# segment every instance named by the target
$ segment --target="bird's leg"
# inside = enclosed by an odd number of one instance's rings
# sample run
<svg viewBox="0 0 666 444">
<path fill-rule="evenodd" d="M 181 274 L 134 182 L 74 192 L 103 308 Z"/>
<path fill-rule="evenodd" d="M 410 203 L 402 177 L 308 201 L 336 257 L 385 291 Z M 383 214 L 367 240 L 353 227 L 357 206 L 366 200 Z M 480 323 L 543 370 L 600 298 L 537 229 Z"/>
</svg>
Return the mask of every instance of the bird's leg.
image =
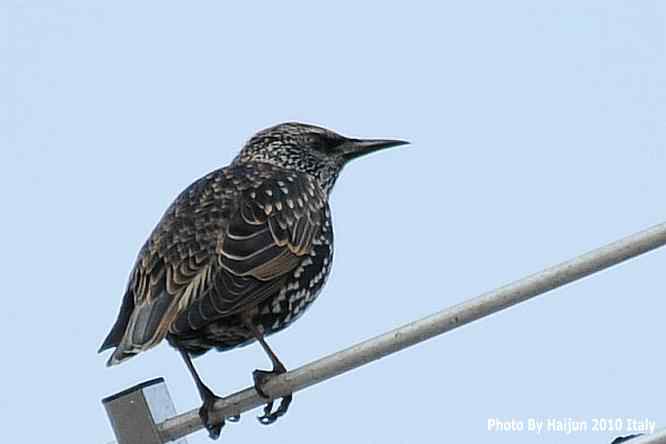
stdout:
<svg viewBox="0 0 666 444">
<path fill-rule="evenodd" d="M 268 345 L 264 339 L 264 335 L 254 324 L 250 319 L 247 318 L 243 321 L 253 334 L 271 360 L 274 369 L 270 371 L 256 369 L 253 373 L 254 384 L 257 392 L 263 397 L 269 400 L 264 409 L 264 415 L 257 417 L 261 424 L 267 425 L 271 424 L 286 413 L 293 398 L 292 394 L 283 397 L 277 410 L 272 413 L 273 405 L 273 400 L 264 392 L 263 388 L 270 378 L 283 373 L 287 371 L 285 367 Z"/>
<path fill-rule="evenodd" d="M 199 411 L 202 422 L 209 433 L 210 438 L 214 440 L 218 438 L 222 429 L 225 424 L 225 420 L 223 419 L 217 424 L 211 422 L 210 417 L 215 401 L 219 399 L 203 382 L 197 372 L 188 353 L 184 350 L 180 350 L 180 353 L 184 360 L 194 380 L 202 400 L 203 404 Z M 226 418 L 235 423 L 239 418 L 237 417 Z"/>
</svg>

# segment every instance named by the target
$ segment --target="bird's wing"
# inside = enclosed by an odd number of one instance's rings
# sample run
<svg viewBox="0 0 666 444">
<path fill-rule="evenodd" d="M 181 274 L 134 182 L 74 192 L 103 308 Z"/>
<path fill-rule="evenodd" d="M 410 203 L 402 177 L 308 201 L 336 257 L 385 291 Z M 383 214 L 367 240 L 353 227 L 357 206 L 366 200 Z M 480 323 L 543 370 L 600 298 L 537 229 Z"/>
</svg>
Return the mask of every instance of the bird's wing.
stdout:
<svg viewBox="0 0 666 444">
<path fill-rule="evenodd" d="M 282 287 L 289 273 L 300 264 L 304 256 L 311 252 L 313 242 L 321 230 L 327 206 L 325 195 L 312 178 L 285 173 L 262 182 L 259 186 L 247 190 L 242 193 L 237 211 L 233 214 L 216 246 L 216 273 L 212 276 L 211 285 L 197 297 L 193 297 L 187 307 L 170 327 L 174 333 L 199 329 L 213 320 L 244 311 L 255 306 Z"/>
<path fill-rule="evenodd" d="M 225 220 L 234 209 L 234 190 L 225 178 L 223 169 L 196 181 L 180 194 L 167 210 L 140 251 L 130 277 L 119 315 L 114 326 L 99 350 L 117 347 L 107 364 L 114 365 L 158 343 L 166 335 L 170 323 L 182 308 L 179 302 L 192 294 L 199 294 L 210 279 L 212 273 L 211 260 L 214 256 L 219 234 L 224 228 Z"/>
<path fill-rule="evenodd" d="M 132 273 L 119 319 L 101 349 L 118 346 L 109 363 L 114 364 L 156 344 L 169 332 L 176 333 L 198 329 L 213 320 L 246 310 L 275 292 L 284 282 L 287 273 L 295 268 L 304 256 L 310 252 L 313 240 L 320 230 L 326 205 L 326 196 L 311 178 L 285 172 L 276 176 L 274 171 L 270 176 L 238 179 L 221 175 L 202 179 L 183 192 L 166 213 L 142 250 Z M 251 180 L 253 186 L 237 188 L 243 180 Z"/>
</svg>

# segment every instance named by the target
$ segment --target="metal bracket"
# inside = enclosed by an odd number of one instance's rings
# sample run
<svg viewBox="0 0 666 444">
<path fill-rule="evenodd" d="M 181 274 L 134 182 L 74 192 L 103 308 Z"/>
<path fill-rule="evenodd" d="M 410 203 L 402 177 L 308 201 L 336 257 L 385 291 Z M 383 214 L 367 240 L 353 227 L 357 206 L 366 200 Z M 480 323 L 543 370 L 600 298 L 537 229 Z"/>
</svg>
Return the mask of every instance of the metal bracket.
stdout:
<svg viewBox="0 0 666 444">
<path fill-rule="evenodd" d="M 159 431 L 158 424 L 176 415 L 176 410 L 163 378 L 157 378 L 142 383 L 105 398 L 101 401 L 103 402 L 116 437 L 118 444 L 166 444 Z M 172 442 L 178 444 L 187 444 L 186 439 L 182 438 Z"/>
</svg>

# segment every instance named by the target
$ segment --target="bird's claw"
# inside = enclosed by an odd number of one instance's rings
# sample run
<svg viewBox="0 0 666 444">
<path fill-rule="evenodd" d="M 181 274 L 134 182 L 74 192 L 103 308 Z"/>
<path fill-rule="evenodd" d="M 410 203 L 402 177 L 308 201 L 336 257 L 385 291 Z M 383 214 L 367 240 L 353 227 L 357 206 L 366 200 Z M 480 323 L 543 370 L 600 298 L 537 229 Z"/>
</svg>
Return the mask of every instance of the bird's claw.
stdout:
<svg viewBox="0 0 666 444">
<path fill-rule="evenodd" d="M 255 389 L 260 396 L 269 400 L 264 409 L 264 414 L 258 417 L 259 422 L 264 425 L 269 425 L 273 423 L 287 412 L 290 404 L 292 402 L 293 396 L 290 394 L 282 398 L 279 407 L 273 412 L 274 401 L 264 392 L 263 388 L 268 381 L 273 377 L 279 374 L 285 373 L 287 369 L 279 368 L 272 371 L 260 370 L 254 370 L 253 375 Z"/>
<path fill-rule="evenodd" d="M 217 423 L 213 423 L 210 419 L 211 413 L 216 400 L 221 398 L 214 395 L 210 395 L 212 396 L 207 396 L 199 410 L 199 415 L 201 419 L 204 426 L 208 432 L 211 439 L 215 440 L 219 438 L 221 431 L 225 424 L 225 420 L 223 419 Z M 231 422 L 235 422 L 238 420 L 234 421 Z"/>
<path fill-rule="evenodd" d="M 260 396 L 266 399 L 270 399 L 270 396 L 264 392 L 263 388 L 268 381 L 274 376 L 279 373 L 273 371 L 269 371 L 257 369 L 253 373 L 253 377 L 255 389 Z"/>
<path fill-rule="evenodd" d="M 279 418 L 284 415 L 285 415 L 294 396 L 290 394 L 282 398 L 278 409 L 271 413 L 273 406 L 273 401 L 269 401 L 264 408 L 264 414 L 258 417 L 259 422 L 263 425 L 269 425 L 275 422 Z"/>
</svg>

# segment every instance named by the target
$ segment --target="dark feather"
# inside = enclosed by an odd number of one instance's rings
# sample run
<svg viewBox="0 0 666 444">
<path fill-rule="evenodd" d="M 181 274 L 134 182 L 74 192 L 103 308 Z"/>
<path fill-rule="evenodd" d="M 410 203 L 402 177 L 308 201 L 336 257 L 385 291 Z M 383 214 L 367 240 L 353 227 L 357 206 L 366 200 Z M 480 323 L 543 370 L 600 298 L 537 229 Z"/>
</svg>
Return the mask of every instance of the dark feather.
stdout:
<svg viewBox="0 0 666 444">
<path fill-rule="evenodd" d="M 114 364 L 159 342 L 168 333 L 176 335 L 198 329 L 213 321 L 251 308 L 278 291 L 284 283 L 286 275 L 297 267 L 311 248 L 314 236 L 320 233 L 327 197 L 308 175 L 297 175 L 268 164 L 234 165 L 216 171 L 194 183 L 180 195 L 167 211 L 139 254 L 118 321 L 102 348 L 118 347 L 109 363 Z"/>
<path fill-rule="evenodd" d="M 125 330 L 134 308 L 134 300 L 133 295 L 130 291 L 126 291 L 121 306 L 117 319 L 114 325 L 101 346 L 98 351 L 98 353 L 111 348 L 116 347 L 119 345 L 125 333 Z"/>
</svg>

